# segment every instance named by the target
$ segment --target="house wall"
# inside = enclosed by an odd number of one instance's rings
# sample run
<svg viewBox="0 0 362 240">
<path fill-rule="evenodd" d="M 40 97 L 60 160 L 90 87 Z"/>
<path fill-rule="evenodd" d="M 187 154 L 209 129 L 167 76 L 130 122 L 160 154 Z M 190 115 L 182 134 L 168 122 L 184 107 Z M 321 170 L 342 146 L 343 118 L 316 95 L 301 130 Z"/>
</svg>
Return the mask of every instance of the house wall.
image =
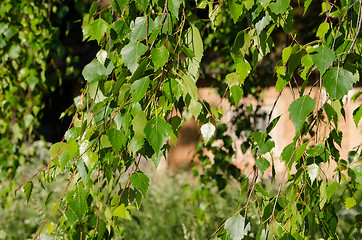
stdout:
<svg viewBox="0 0 362 240">
<path fill-rule="evenodd" d="M 294 126 L 289 117 L 288 107 L 293 100 L 293 93 L 298 96 L 297 89 L 292 90 L 285 88 L 281 94 L 273 110 L 274 103 L 278 97 L 278 93 L 273 86 L 263 90 L 263 94 L 262 111 L 269 113 L 273 108 L 272 119 L 281 115 L 279 122 L 270 134 L 275 142 L 275 147 L 273 150 L 273 158 L 275 161 L 277 174 L 283 172 L 284 164 L 278 161 L 280 155 L 284 147 L 292 142 L 295 132 Z M 179 137 L 176 148 L 172 143 L 168 154 L 167 165 L 167 169 L 173 171 L 183 168 L 187 168 L 191 160 L 195 157 L 196 149 L 196 145 L 200 138 L 199 127 L 194 119 L 190 119 L 181 129 L 179 133 Z M 357 129 L 352 117 L 353 110 L 362 104 L 362 98 L 357 99 L 354 104 L 351 99 L 357 91 L 362 91 L 361 87 L 351 90 L 344 100 L 344 107 L 346 115 L 346 119 L 340 118 L 339 127 L 343 134 L 342 146 L 340 149 L 341 158 L 346 159 L 348 152 L 357 146 L 362 144 L 362 120 Z M 226 99 L 221 100 L 217 93 L 215 93 L 215 89 L 209 88 L 199 88 L 199 96 L 215 106 L 219 105 L 223 109 L 224 115 L 220 122 L 229 124 L 233 114 L 232 107 Z M 250 169 L 254 164 L 254 160 L 250 153 L 242 154 L 241 149 L 236 149 L 237 153 L 233 163 L 242 169 Z M 311 91 L 311 97 L 317 100 L 320 93 L 322 99 L 327 98 L 324 90 L 318 92 L 317 88 L 313 89 L 307 88 L 306 92 Z M 320 128 L 318 140 L 322 141 L 323 137 L 328 135 L 328 129 Z M 251 103 L 257 104 L 256 100 L 250 98 L 246 98 L 241 101 L 247 105 Z M 333 172 L 334 166 L 325 166 L 324 169 L 329 173 Z M 235 140 L 235 146 L 240 146 L 241 141 Z M 318 106 L 322 106 L 321 102 Z"/>
</svg>

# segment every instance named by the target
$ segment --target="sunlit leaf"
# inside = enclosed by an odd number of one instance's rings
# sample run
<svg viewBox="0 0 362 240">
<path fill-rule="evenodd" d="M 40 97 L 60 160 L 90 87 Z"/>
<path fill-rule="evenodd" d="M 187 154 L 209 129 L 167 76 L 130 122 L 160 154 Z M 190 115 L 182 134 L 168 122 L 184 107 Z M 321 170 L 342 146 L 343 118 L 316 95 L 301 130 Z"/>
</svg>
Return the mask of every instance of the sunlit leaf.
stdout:
<svg viewBox="0 0 362 240">
<path fill-rule="evenodd" d="M 113 216 L 121 217 L 121 218 L 129 220 L 132 220 L 131 216 L 128 210 L 126 209 L 125 204 L 122 203 L 122 204 L 117 207 L 113 212 Z"/>
<path fill-rule="evenodd" d="M 215 131 L 215 126 L 211 123 L 210 122 L 208 123 L 203 125 L 200 130 L 201 130 L 201 133 L 204 139 L 205 143 L 209 143 L 208 142 L 213 135 Z"/>
<path fill-rule="evenodd" d="M 320 24 L 317 31 L 316 35 L 319 39 L 324 40 L 325 34 L 328 32 L 329 28 L 329 24 L 328 22 L 324 22 Z"/>
<path fill-rule="evenodd" d="M 356 200 L 354 198 L 348 197 L 350 198 L 346 198 L 345 201 L 345 206 L 347 210 L 355 206 L 356 204 Z"/>
<path fill-rule="evenodd" d="M 226 220 L 225 224 L 225 228 L 230 235 L 232 239 L 233 240 L 240 240 L 242 239 L 247 235 L 251 228 L 250 225 L 250 223 L 246 224 L 245 223 L 245 218 L 240 215 L 241 214 L 237 214 L 232 217 Z"/>
<path fill-rule="evenodd" d="M 103 65 L 105 64 L 105 60 L 107 59 L 107 55 L 108 55 L 106 51 L 102 49 L 98 51 L 96 55 L 97 60 Z"/>
<path fill-rule="evenodd" d="M 310 165 L 309 165 L 307 169 L 308 173 L 310 179 L 312 184 L 313 184 L 314 181 L 317 177 L 319 173 L 319 169 L 320 169 L 318 165 L 314 163 Z"/>
</svg>

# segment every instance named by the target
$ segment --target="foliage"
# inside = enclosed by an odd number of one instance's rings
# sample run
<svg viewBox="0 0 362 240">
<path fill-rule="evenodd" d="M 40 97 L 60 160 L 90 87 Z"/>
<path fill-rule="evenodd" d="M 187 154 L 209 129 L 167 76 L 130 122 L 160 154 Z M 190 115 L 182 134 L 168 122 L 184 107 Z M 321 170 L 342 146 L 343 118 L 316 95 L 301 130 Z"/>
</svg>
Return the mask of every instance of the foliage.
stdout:
<svg viewBox="0 0 362 240">
<path fill-rule="evenodd" d="M 93 60 L 83 70 L 82 74 L 87 84 L 81 95 L 75 101 L 73 124 L 65 134 L 65 141 L 54 144 L 50 149 L 52 156 L 40 178 L 40 182 L 55 181 L 57 176 L 68 177 L 68 183 L 49 216 L 59 211 L 64 215 L 48 234 L 76 239 L 108 239 L 116 235 L 123 236 L 123 228 L 118 220 L 131 220 L 133 208 L 139 208 L 149 188 L 149 177 L 140 170 L 140 160 L 145 159 L 153 162 L 156 168 L 169 147 L 168 140 L 176 142 L 179 128 L 190 114 L 202 125 L 202 136 L 212 149 L 211 138 L 222 115 L 221 110 L 201 99 L 198 93 L 198 80 L 208 74 L 202 60 L 205 55 L 221 48 L 229 66 L 221 69 L 217 79 L 222 80 L 220 90 L 224 99 L 228 98 L 237 106 L 243 94 L 252 93 L 247 83 L 259 78 L 259 66 L 272 54 L 280 58 L 273 70 L 277 80 L 275 84 L 277 92 L 297 84 L 296 78 L 303 83 L 294 94 L 295 99 L 289 107 L 289 115 L 295 127 L 295 136 L 292 142 L 284 148 L 280 158 L 286 168 L 276 191 L 270 191 L 257 181 L 260 173 L 275 165 L 271 152 L 275 145 L 270 133 L 278 122 L 278 118 L 270 122 L 265 130 L 249 129 L 246 137 L 256 162 L 250 179 L 232 166 L 231 161 L 233 154 L 232 139 L 221 133 L 224 145 L 214 150 L 214 163 L 210 168 L 204 163 L 204 175 L 201 179 L 206 185 L 215 183 L 222 191 L 231 175 L 241 182 L 241 199 L 239 209 L 224 222 L 213 236 L 217 239 L 267 239 L 340 238 L 337 230 L 339 219 L 337 214 L 341 207 L 337 202 L 342 201 L 345 208 L 351 210 L 361 201 L 360 172 L 361 149 L 359 145 L 350 154 L 354 156 L 348 161 L 340 158 L 337 145 L 341 147 L 342 133 L 337 126 L 341 115 L 345 116 L 342 99 L 359 79 L 361 68 L 361 41 L 359 34 L 362 18 L 362 7 L 360 1 L 323 2 L 315 33 L 310 41 L 302 42 L 294 26 L 297 20 L 294 16 L 297 8 L 307 14 L 311 1 L 305 1 L 302 8 L 287 0 L 265 1 L 222 1 L 218 2 L 169 0 L 151 1 L 112 1 L 110 6 L 98 10 L 96 1 L 82 20 L 83 40 L 96 40 L 101 48 Z M 314 85 L 320 92 L 324 88 L 328 97 L 313 99 L 306 90 L 307 84 L 311 84 L 312 73 L 318 73 L 320 77 Z M 360 215 L 355 214 L 356 218 L 345 236 L 357 238 L 360 234 Z M 279 53 L 274 50 L 277 44 L 274 36 L 278 33 L 285 34 L 290 41 Z M 332 179 L 328 179 L 321 170 L 322 163 L 337 165 Z M 332 197 L 334 190 L 343 186 L 343 194 L 336 198 Z M 360 119 L 359 111 L 354 111 L 354 118 L 357 126 Z M 29 198 L 31 183 L 23 186 Z M 206 17 L 197 13 L 199 8 L 207 12 Z M 258 223 L 249 225 L 250 218 L 256 218 Z M 45 222 L 34 239 L 44 230 Z"/>
<path fill-rule="evenodd" d="M 21 1 L 5 0 L 0 2 L 0 52 L 1 60 L 0 77 L 1 81 L 0 90 L 0 211 L 1 218 L 0 223 L 1 229 L 8 231 L 0 233 L 1 239 L 10 239 L 29 238 L 38 228 L 43 215 L 39 215 L 41 209 L 46 210 L 44 204 L 47 195 L 48 190 L 41 191 L 36 183 L 29 182 L 24 187 L 24 192 L 26 196 L 26 201 L 20 204 L 22 194 L 14 195 L 15 188 L 34 174 L 34 169 L 40 169 L 49 157 L 47 154 L 49 146 L 43 140 L 39 133 L 40 121 L 44 115 L 42 111 L 47 103 L 46 99 L 62 82 L 63 75 L 59 65 L 63 62 L 69 51 L 61 41 L 64 34 L 60 26 L 69 24 L 65 17 L 69 11 L 69 5 L 76 6 L 75 0 L 71 2 L 54 0 L 50 1 L 31 1 L 27 0 Z M 72 68 L 73 60 L 61 66 Z M 29 198 L 34 193 L 41 195 L 35 198 L 41 202 Z M 25 204 L 33 205 L 35 209 L 29 209 Z M 28 219 L 29 214 L 34 219 Z"/>
<path fill-rule="evenodd" d="M 48 3 L 40 6 L 32 1 L 25 1 L 19 2 L 6 0 L 1 2 L 0 6 L 1 10 L 0 37 L 0 51 L 2 66 L 0 73 L 2 81 L 0 92 L 1 107 L 0 122 L 1 141 L 0 148 L 0 170 L 1 180 L 7 175 L 11 180 L 15 175 L 18 166 L 24 164 L 29 154 L 26 150 L 28 143 L 32 141 L 32 135 L 33 131 L 38 125 L 38 114 L 44 105 L 42 97 L 54 88 L 56 84 L 55 79 L 47 78 L 46 71 L 53 69 L 54 61 L 51 57 L 55 57 L 64 50 L 57 43 L 54 35 L 59 35 L 57 29 L 52 26 L 47 13 L 49 7 Z M 30 17 L 35 17 L 34 21 L 27 21 Z"/>
</svg>

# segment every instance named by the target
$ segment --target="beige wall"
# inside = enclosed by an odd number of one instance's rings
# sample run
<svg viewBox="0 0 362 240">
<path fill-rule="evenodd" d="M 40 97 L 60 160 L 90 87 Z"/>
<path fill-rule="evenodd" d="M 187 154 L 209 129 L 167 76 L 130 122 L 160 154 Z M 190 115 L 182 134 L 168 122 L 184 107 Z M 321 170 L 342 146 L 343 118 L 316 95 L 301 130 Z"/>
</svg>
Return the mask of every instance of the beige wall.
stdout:
<svg viewBox="0 0 362 240">
<path fill-rule="evenodd" d="M 272 118 L 282 115 L 279 122 L 276 127 L 271 133 L 271 135 L 276 145 L 273 151 L 273 157 L 275 161 L 278 172 L 282 172 L 285 164 L 277 163 L 282 150 L 287 144 L 291 143 L 294 136 L 295 130 L 293 125 L 289 118 L 288 108 L 293 99 L 293 93 L 290 89 L 285 88 L 279 98 L 273 111 Z M 196 144 L 200 137 L 199 127 L 194 120 L 190 119 L 181 129 L 179 133 L 179 138 L 175 148 L 172 143 L 168 156 L 167 166 L 169 170 L 177 170 L 187 166 L 194 155 L 196 151 Z M 362 88 L 351 90 L 348 95 L 344 100 L 345 105 L 346 119 L 340 118 L 339 128 L 343 134 L 342 148 L 340 150 L 341 158 L 346 159 L 348 152 L 357 146 L 362 144 L 362 121 L 357 129 L 352 117 L 353 110 L 362 104 L 362 98 L 358 99 L 354 104 L 351 100 L 352 94 L 362 90 Z M 215 106 L 219 105 L 223 110 L 224 114 L 221 123 L 229 124 L 233 114 L 232 107 L 225 98 L 221 103 L 220 97 L 216 94 L 214 89 L 208 88 L 201 88 L 199 91 L 200 97 L 206 100 Z M 263 100 L 262 107 L 265 112 L 269 113 L 273 107 L 278 95 L 274 87 L 263 90 Z M 253 166 L 254 160 L 249 153 L 243 154 L 240 149 L 236 149 L 237 153 L 233 163 L 242 169 L 246 169 L 246 165 Z M 321 94 L 321 99 L 325 99 L 325 94 L 323 90 L 321 92 L 312 90 L 311 95 L 312 98 L 317 99 L 319 94 Z M 247 98 L 242 100 L 244 104 L 257 103 L 254 99 Z M 321 128 L 319 135 L 321 140 L 323 138 L 324 128 Z M 241 142 L 236 140 L 235 147 L 240 146 Z M 295 95 L 298 96 L 296 90 L 293 90 Z M 329 169 L 334 169 L 334 167 L 329 167 Z M 328 137 L 328 129 L 326 133 Z M 310 89 L 306 89 L 308 92 Z"/>
</svg>

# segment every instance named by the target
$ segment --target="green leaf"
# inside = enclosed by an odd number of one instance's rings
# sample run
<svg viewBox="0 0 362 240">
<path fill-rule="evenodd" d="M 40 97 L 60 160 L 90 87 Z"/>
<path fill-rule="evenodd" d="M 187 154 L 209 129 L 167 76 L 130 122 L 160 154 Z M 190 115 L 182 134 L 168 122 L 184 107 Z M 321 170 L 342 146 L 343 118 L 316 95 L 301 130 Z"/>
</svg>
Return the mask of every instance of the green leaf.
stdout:
<svg viewBox="0 0 362 240">
<path fill-rule="evenodd" d="M 135 158 L 138 152 L 142 147 L 144 144 L 144 139 L 139 139 L 134 136 L 129 143 L 128 148 L 128 149 L 132 154 Z"/>
<path fill-rule="evenodd" d="M 312 1 L 313 0 L 306 0 L 304 3 L 304 14 L 305 14 Z"/>
<path fill-rule="evenodd" d="M 233 53 L 233 58 L 236 59 L 236 56 L 243 56 L 246 52 L 247 49 L 254 34 L 254 31 L 252 30 L 248 32 L 247 33 L 244 29 L 237 34 L 237 35 L 234 41 L 233 47 L 231 49 L 232 55 Z"/>
<path fill-rule="evenodd" d="M 235 65 L 236 72 L 238 73 L 238 77 L 237 80 L 239 84 L 243 84 L 244 82 L 244 81 L 249 74 L 251 70 L 251 67 L 249 63 L 244 58 L 244 60 L 237 63 Z"/>
<path fill-rule="evenodd" d="M 77 164 L 77 168 L 80 176 L 81 176 L 83 182 L 85 185 L 88 181 L 89 177 L 89 171 L 83 159 L 80 159 Z"/>
<path fill-rule="evenodd" d="M 92 18 L 96 12 L 98 8 L 98 2 L 96 1 L 94 2 L 93 2 L 90 8 L 89 13 L 89 17 Z"/>
<path fill-rule="evenodd" d="M 288 74 L 284 76 L 279 74 L 277 75 L 276 90 L 276 91 L 281 92 L 281 91 L 288 83 L 289 81 L 290 83 L 290 76 Z"/>
<path fill-rule="evenodd" d="M 54 144 L 50 147 L 49 152 L 51 156 L 51 160 L 52 159 L 58 156 L 63 152 L 65 151 L 67 147 L 67 143 L 63 142 L 58 142 Z"/>
<path fill-rule="evenodd" d="M 259 145 L 259 148 L 257 153 L 260 155 L 265 154 L 269 152 L 275 147 L 275 142 L 270 139 L 265 142 Z"/>
<path fill-rule="evenodd" d="M 264 170 L 265 171 L 270 167 L 270 163 L 266 158 L 262 157 L 261 157 L 257 159 L 256 163 L 255 163 L 257 168 L 261 171 L 262 175 L 264 174 Z"/>
<path fill-rule="evenodd" d="M 108 136 L 104 134 L 103 133 L 100 139 L 99 146 L 100 144 L 100 149 L 108 148 L 112 147 L 112 145 L 110 141 Z"/>
<path fill-rule="evenodd" d="M 324 209 L 323 208 L 327 200 L 326 184 L 326 182 L 327 181 L 323 180 L 320 186 L 320 190 L 319 205 L 320 209 Z"/>
<path fill-rule="evenodd" d="M 73 140 L 80 136 L 81 132 L 81 128 L 79 127 L 73 127 L 67 131 L 66 132 L 64 136 L 65 140 L 68 142 Z"/>
<path fill-rule="evenodd" d="M 142 10 L 145 10 L 147 7 L 149 3 L 149 0 L 136 0 L 136 2 L 140 5 Z M 130 0 L 126 0 L 128 1 Z"/>
<path fill-rule="evenodd" d="M 293 47 L 289 46 L 285 48 L 284 48 L 282 52 L 282 56 L 283 64 L 286 64 L 290 57 L 292 53 L 292 48 Z"/>
<path fill-rule="evenodd" d="M 135 136 L 138 140 L 144 139 L 146 135 L 145 136 L 144 129 L 147 122 L 147 119 L 144 111 L 141 111 L 136 115 L 132 121 L 132 125 Z"/>
<path fill-rule="evenodd" d="M 108 26 L 107 22 L 102 19 L 103 18 L 98 18 L 92 23 L 93 33 L 92 38 L 91 36 L 90 40 L 97 40 L 97 41 L 99 45 L 104 35 L 107 30 Z"/>
<path fill-rule="evenodd" d="M 48 194 L 46 199 L 44 203 L 44 204 L 46 207 L 49 203 L 54 192 L 55 191 L 50 191 L 52 192 L 48 192 L 50 193 Z"/>
<path fill-rule="evenodd" d="M 23 189 L 27 202 L 28 203 L 31 196 L 34 185 L 32 181 L 28 181 L 30 182 L 25 183 L 22 188 L 23 188 Z"/>
<path fill-rule="evenodd" d="M 150 144 L 154 150 L 156 154 L 158 154 L 163 146 L 165 145 L 169 137 L 172 132 L 172 129 L 170 125 L 161 118 L 157 117 L 152 118 L 146 125 L 144 131 L 147 139 Z"/>
<path fill-rule="evenodd" d="M 193 25 L 191 25 L 191 26 L 186 32 L 184 40 L 187 47 L 192 50 L 194 54 L 194 58 L 187 58 L 185 62 L 186 62 L 187 67 L 188 71 L 195 80 L 199 79 L 198 78 L 198 72 L 200 63 L 203 56 L 204 49 L 203 44 L 203 42 L 198 28 Z"/>
<path fill-rule="evenodd" d="M 269 193 L 260 186 L 260 183 L 256 183 L 258 184 L 255 184 L 255 190 L 260 193 L 266 197 L 269 197 Z"/>
<path fill-rule="evenodd" d="M 153 20 L 149 18 L 147 23 L 147 18 L 145 17 L 137 17 L 131 24 L 130 28 L 131 28 L 130 38 L 131 42 L 135 42 L 138 40 L 140 40 L 145 39 L 148 34 L 149 33 L 153 30 L 154 26 Z"/>
<path fill-rule="evenodd" d="M 117 34 L 119 39 L 123 39 L 125 35 L 129 34 L 130 29 L 127 24 L 123 21 L 122 20 L 118 20 L 113 23 L 113 29 Z"/>
<path fill-rule="evenodd" d="M 65 166 L 69 163 L 70 157 L 69 159 L 69 155 L 67 151 L 65 151 L 59 156 L 60 166 L 61 170 L 64 170 Z"/>
<path fill-rule="evenodd" d="M 116 153 L 118 154 L 120 149 L 125 145 L 125 140 L 126 142 L 125 136 L 123 132 L 115 128 L 109 128 L 106 133 L 111 144 Z"/>
<path fill-rule="evenodd" d="M 281 14 L 285 13 L 285 12 L 287 9 L 289 5 L 290 1 L 291 0 L 274 0 L 276 1 L 269 4 L 270 10 L 276 14 Z"/>
<path fill-rule="evenodd" d="M 89 82 L 92 82 L 97 81 L 101 79 L 101 76 L 105 76 L 111 74 L 114 68 L 114 66 L 112 62 L 109 59 L 105 60 L 105 64 L 104 65 L 100 63 L 97 59 L 95 59 L 84 67 L 82 74 L 85 80 Z"/>
<path fill-rule="evenodd" d="M 70 209 L 77 215 L 79 221 L 81 221 L 88 210 L 88 206 L 87 202 L 88 192 L 80 186 L 78 185 L 75 190 L 75 194 L 73 200 L 69 202 Z"/>
<path fill-rule="evenodd" d="M 126 208 L 124 203 L 121 204 L 121 205 L 116 208 L 113 212 L 113 216 L 121 217 L 121 218 L 129 220 L 132 220 L 131 216 L 129 212 Z"/>
<path fill-rule="evenodd" d="M 184 101 L 187 97 L 187 94 L 189 94 L 191 98 L 192 99 L 196 101 L 198 100 L 198 89 L 195 82 L 193 80 L 190 76 L 185 74 L 182 72 L 180 72 L 180 75 L 183 81 L 182 80 L 182 85 L 183 95 Z"/>
<path fill-rule="evenodd" d="M 177 20 L 178 18 L 178 14 L 180 6 L 182 2 L 182 0 L 168 0 L 168 6 L 167 6 L 169 10 L 172 14 L 172 15 L 176 17 Z"/>
<path fill-rule="evenodd" d="M 272 19 L 269 15 L 265 15 L 262 19 L 255 24 L 256 29 L 257 31 L 258 36 L 264 28 L 269 24 Z"/>
<path fill-rule="evenodd" d="M 275 143 L 270 139 L 267 139 L 267 134 L 265 133 L 257 132 L 253 132 L 252 131 L 251 136 L 254 141 L 254 145 L 256 141 L 256 145 L 258 148 L 258 152 L 256 152 L 260 155 L 265 154 L 269 152 L 275 147 Z"/>
<path fill-rule="evenodd" d="M 347 210 L 355 206 L 356 204 L 356 200 L 354 198 L 348 197 L 350 198 L 346 198 L 345 201 L 345 206 Z"/>
<path fill-rule="evenodd" d="M 240 101 L 243 96 L 243 92 L 242 88 L 238 87 L 240 86 L 234 85 L 230 87 L 230 90 L 231 96 L 234 102 L 235 106 L 237 106 L 238 105 Z"/>
<path fill-rule="evenodd" d="M 87 169 L 91 171 L 98 160 L 98 155 L 93 152 L 87 152 L 83 154 L 82 157 L 83 160 L 85 165 L 86 165 Z"/>
<path fill-rule="evenodd" d="M 144 96 L 145 98 L 145 94 L 148 88 L 150 81 L 148 76 L 135 81 L 131 86 L 131 94 L 133 103 L 139 102 Z"/>
<path fill-rule="evenodd" d="M 240 240 L 244 238 L 250 230 L 251 228 L 249 222 L 246 226 L 245 223 L 245 218 L 240 215 L 241 214 L 237 214 L 232 217 L 226 220 L 225 224 L 225 228 L 230 235 L 232 239 L 233 240 Z"/>
<path fill-rule="evenodd" d="M 75 212 L 71 209 L 67 209 L 65 213 L 65 214 L 70 225 L 71 226 L 72 226 L 77 222 L 78 218 Z"/>
<path fill-rule="evenodd" d="M 338 129 L 339 117 L 337 113 L 334 109 L 330 104 L 326 102 L 325 104 L 324 102 L 323 108 L 327 116 L 329 122 L 333 122 Z"/>
<path fill-rule="evenodd" d="M 275 117 L 270 123 L 266 129 L 266 134 L 269 134 L 275 127 L 279 121 L 279 120 L 281 116 L 280 114 L 279 116 Z"/>
<path fill-rule="evenodd" d="M 244 0 L 242 1 L 244 6 L 247 10 L 249 10 L 253 7 L 254 3 L 254 0 Z"/>
<path fill-rule="evenodd" d="M 339 67 L 331 67 L 323 76 L 323 84 L 325 87 L 326 91 L 332 99 L 340 99 L 347 94 L 349 90 L 353 88 L 354 79 L 353 75 L 350 71 L 343 69 Z"/>
<path fill-rule="evenodd" d="M 304 95 L 291 103 L 288 109 L 290 113 L 289 115 L 295 127 L 295 130 L 298 131 L 303 123 L 304 123 L 308 114 L 314 109 L 316 104 L 315 100 L 308 96 L 309 95 Z"/>
<path fill-rule="evenodd" d="M 302 157 L 306 150 L 306 148 L 308 144 L 308 142 L 305 142 L 305 143 L 299 146 L 298 147 L 295 152 L 288 167 L 290 170 L 294 162 L 299 160 Z"/>
<path fill-rule="evenodd" d="M 353 119 L 357 128 L 361 118 L 362 118 L 362 107 L 360 106 L 354 110 L 353 113 Z"/>
<path fill-rule="evenodd" d="M 326 190 L 327 196 L 327 201 L 329 201 L 335 192 L 339 185 L 339 183 L 338 182 L 334 182 L 330 184 L 329 184 Z"/>
<path fill-rule="evenodd" d="M 151 57 L 153 64 L 154 62 L 155 70 L 156 70 L 161 67 L 165 65 L 168 61 L 169 55 L 169 53 L 166 47 L 164 46 L 160 47 L 162 48 L 153 48 L 151 51 Z"/>
<path fill-rule="evenodd" d="M 292 48 L 292 53 L 288 60 L 288 72 L 291 74 L 300 66 L 303 54 L 303 52 L 297 44 L 294 44 Z M 313 62 L 310 58 L 310 60 L 312 63 L 313 66 Z"/>
<path fill-rule="evenodd" d="M 287 164 L 288 162 L 292 156 L 293 153 L 295 149 L 295 142 L 293 142 L 289 144 L 282 150 L 281 157 L 282 161 L 285 161 Z"/>
<path fill-rule="evenodd" d="M 352 97 L 352 101 L 355 102 L 356 102 L 357 99 L 362 95 L 362 91 L 359 91 L 355 93 Z"/>
<path fill-rule="evenodd" d="M 230 12 L 234 21 L 234 23 L 236 23 L 243 12 L 242 10 L 242 6 L 241 3 L 237 2 L 237 0 L 232 0 L 230 3 Z"/>
<path fill-rule="evenodd" d="M 93 32 L 93 28 L 91 24 L 84 24 L 83 23 L 82 28 L 83 39 L 81 40 L 85 41 L 88 38 L 92 36 Z"/>
<path fill-rule="evenodd" d="M 310 57 L 313 61 L 319 70 L 320 71 L 320 75 L 323 76 L 323 75 L 327 69 L 331 66 L 336 59 L 336 56 L 333 50 L 329 49 L 327 46 L 323 45 L 322 45 L 315 49 L 316 53 L 310 54 Z"/>
<path fill-rule="evenodd" d="M 138 66 L 137 59 L 147 51 L 147 47 L 143 44 L 139 42 L 132 42 L 134 43 L 130 43 L 122 48 L 121 52 L 122 60 L 130 71 L 131 71 L 132 74 L 137 70 Z"/>
<path fill-rule="evenodd" d="M 130 178 L 130 183 L 132 183 L 136 189 L 137 189 L 142 193 L 145 198 L 146 196 L 149 185 L 149 179 L 144 173 L 140 172 L 136 172 L 132 174 Z"/>
<path fill-rule="evenodd" d="M 189 110 L 195 118 L 196 119 L 197 119 L 202 109 L 202 104 L 197 101 L 193 100 L 192 99 L 188 108 Z"/>
</svg>

